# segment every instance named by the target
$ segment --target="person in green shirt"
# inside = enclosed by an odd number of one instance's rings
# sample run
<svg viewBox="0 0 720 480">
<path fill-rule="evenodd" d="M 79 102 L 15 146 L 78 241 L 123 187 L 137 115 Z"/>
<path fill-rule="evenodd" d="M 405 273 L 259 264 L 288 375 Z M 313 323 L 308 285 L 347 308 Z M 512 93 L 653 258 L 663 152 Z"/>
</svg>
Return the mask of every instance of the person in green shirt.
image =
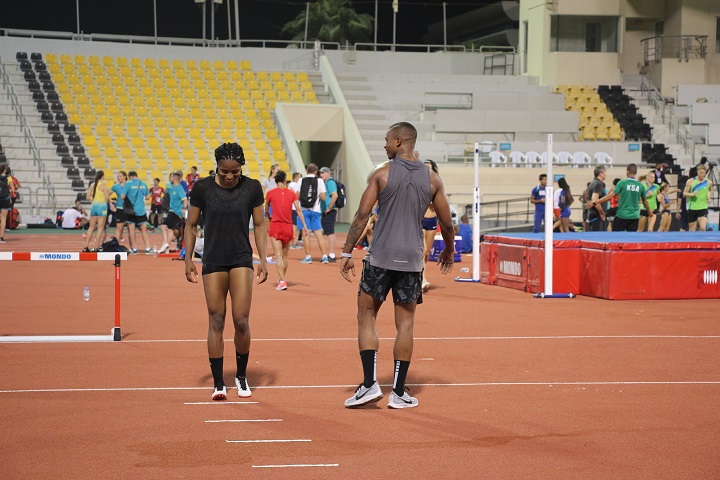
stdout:
<svg viewBox="0 0 720 480">
<path fill-rule="evenodd" d="M 637 166 L 634 164 L 629 164 L 626 172 L 627 178 L 620 181 L 610 193 L 599 199 L 587 203 L 587 208 L 592 208 L 597 204 L 604 203 L 616 196 L 619 196 L 618 208 L 613 223 L 612 232 L 629 231 L 633 232 L 637 231 L 640 217 L 639 206 L 641 201 L 648 213 L 648 218 L 652 218 L 654 213 L 647 201 L 643 185 L 635 179 L 637 172 Z"/>
<path fill-rule="evenodd" d="M 656 214 L 658 213 L 658 201 L 659 185 L 655 183 L 656 176 L 653 170 L 646 175 L 644 179 L 642 177 L 639 179 L 645 190 L 645 194 L 650 210 L 646 209 L 642 205 L 640 212 L 639 226 L 638 231 L 645 231 L 647 226 L 647 231 L 653 232 L 656 216 L 648 217 L 649 210 Z"/>
<path fill-rule="evenodd" d="M 707 173 L 707 167 L 702 164 L 697 166 L 697 176 L 688 181 L 684 190 L 684 196 L 687 200 L 689 228 L 690 231 L 706 231 L 708 208 L 708 200 L 712 187 L 712 182 L 706 177 Z"/>
</svg>

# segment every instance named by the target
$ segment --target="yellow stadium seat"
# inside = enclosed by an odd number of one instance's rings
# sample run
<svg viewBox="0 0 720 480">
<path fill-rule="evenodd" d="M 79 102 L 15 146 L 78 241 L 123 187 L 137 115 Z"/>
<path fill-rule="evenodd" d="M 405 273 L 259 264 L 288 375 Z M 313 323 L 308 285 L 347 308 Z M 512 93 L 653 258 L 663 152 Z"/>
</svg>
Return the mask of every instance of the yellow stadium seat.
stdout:
<svg viewBox="0 0 720 480">
<path fill-rule="evenodd" d="M 254 148 L 258 151 L 263 150 L 267 148 L 267 144 L 265 140 L 263 139 L 255 139 L 254 141 L 253 139 L 253 144 Z"/>
<path fill-rule="evenodd" d="M 45 62 L 48 64 L 52 63 L 56 63 L 58 62 L 58 58 L 56 54 L 55 54 L 50 53 L 45 55 Z"/>
<path fill-rule="evenodd" d="M 190 143 L 189 138 L 184 137 L 177 140 L 177 147 L 181 149 L 185 149 L 190 147 Z"/>
<path fill-rule="evenodd" d="M 160 148 L 160 140 L 156 137 L 155 136 L 147 138 L 147 146 L 150 148 Z M 160 128 L 159 131 L 159 135 L 162 135 L 163 130 L 168 130 L 164 128 Z"/>
<path fill-rule="evenodd" d="M 220 60 L 215 60 L 212 65 L 212 68 L 217 71 L 222 71 L 226 69 L 226 65 L 224 61 Z"/>
<path fill-rule="evenodd" d="M 293 102 L 304 102 L 304 100 L 303 93 L 300 91 L 293 91 L 291 94 L 291 98 Z"/>
<path fill-rule="evenodd" d="M 134 156 L 132 148 L 128 147 L 124 147 L 120 148 L 119 153 L 120 158 L 126 159 L 130 158 Z"/>
<path fill-rule="evenodd" d="M 79 65 L 86 64 L 86 60 L 85 56 L 81 55 L 75 55 L 74 57 L 74 61 L 75 65 Z"/>
<path fill-rule="evenodd" d="M 171 63 L 172 68 L 176 70 L 184 70 L 184 64 L 182 60 L 178 59 L 173 59 Z"/>
<path fill-rule="evenodd" d="M 139 135 L 133 136 L 130 139 L 131 145 L 135 148 L 139 148 L 144 147 L 145 143 L 145 138 L 142 136 L 138 134 Z"/>
<path fill-rule="evenodd" d="M 252 69 L 251 62 L 247 60 L 244 60 L 240 62 L 240 69 L 247 71 Z"/>
<path fill-rule="evenodd" d="M 120 107 L 116 105 L 108 105 L 107 110 L 107 114 L 112 117 L 111 120 L 112 123 L 124 123 L 124 120 L 121 115 Z"/>
<path fill-rule="evenodd" d="M 266 128 L 266 132 L 265 133 L 268 139 L 275 139 L 279 138 L 279 136 L 277 130 L 273 127 L 271 128 Z"/>
<path fill-rule="evenodd" d="M 297 73 L 297 81 L 301 82 L 305 82 L 309 80 L 308 74 L 305 72 L 301 72 Z"/>
<path fill-rule="evenodd" d="M 149 68 L 156 68 L 157 65 L 155 59 L 151 58 L 146 58 L 143 63 L 144 67 Z"/>
<path fill-rule="evenodd" d="M 279 91 L 277 95 L 277 101 L 284 102 L 289 102 L 290 100 L 290 96 L 289 92 L 285 91 Z"/>
<path fill-rule="evenodd" d="M 130 66 L 135 67 L 142 67 L 142 61 L 140 58 L 132 57 L 134 58 L 130 58 Z"/>
<path fill-rule="evenodd" d="M 263 120 L 271 120 L 271 124 L 272 122 L 272 115 L 269 109 L 265 108 L 262 108 L 257 110 L 258 112 L 258 116 Z"/>
<path fill-rule="evenodd" d="M 197 70 L 198 67 L 197 62 L 198 61 L 192 60 L 187 60 L 185 64 L 187 70 Z"/>
<path fill-rule="evenodd" d="M 271 149 L 274 150 L 278 150 L 282 149 L 282 143 L 280 139 L 274 138 L 276 139 L 272 139 L 269 144 Z"/>
<path fill-rule="evenodd" d="M 180 126 L 183 128 L 193 128 L 195 125 L 194 119 L 191 117 L 188 116 L 180 118 Z"/>
<path fill-rule="evenodd" d="M 116 59 L 116 63 L 118 67 L 123 67 L 128 66 L 129 63 L 127 58 L 125 57 L 119 57 Z"/>
<path fill-rule="evenodd" d="M 232 61 L 228 61 L 226 65 L 227 65 L 227 70 L 238 70 L 238 62 L 233 60 Z"/>
<path fill-rule="evenodd" d="M 70 64 L 71 60 L 71 56 L 67 54 L 61 54 L 59 57 L 59 62 L 65 64 Z"/>
<path fill-rule="evenodd" d="M 167 117 L 166 120 L 166 127 L 175 129 L 179 127 L 180 125 L 180 121 L 177 117 L 173 116 L 171 117 Z"/>
<path fill-rule="evenodd" d="M 242 73 L 239 71 L 235 70 L 231 70 L 228 76 L 231 81 L 235 82 L 239 82 L 243 81 Z"/>
<path fill-rule="evenodd" d="M 257 127 L 253 128 L 251 124 L 250 132 L 250 136 L 253 140 L 258 139 L 263 139 L 264 137 L 262 130 L 259 128 L 259 124 Z"/>
</svg>

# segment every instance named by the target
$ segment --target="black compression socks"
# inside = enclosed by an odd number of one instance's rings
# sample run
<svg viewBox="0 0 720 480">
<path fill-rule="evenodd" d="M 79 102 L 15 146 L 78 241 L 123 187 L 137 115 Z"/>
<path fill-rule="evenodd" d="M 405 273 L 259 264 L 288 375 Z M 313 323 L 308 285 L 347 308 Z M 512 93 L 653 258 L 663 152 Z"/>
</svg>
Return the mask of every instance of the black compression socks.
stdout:
<svg viewBox="0 0 720 480">
<path fill-rule="evenodd" d="M 369 388 L 376 380 L 376 366 L 377 350 L 364 350 L 360 352 L 360 354 L 363 368 L 364 378 L 363 384 L 365 388 Z"/>
<path fill-rule="evenodd" d="M 245 354 L 241 354 L 236 351 L 236 360 L 237 370 L 236 377 L 246 377 L 246 371 L 249 358 L 249 352 Z"/>
<path fill-rule="evenodd" d="M 224 386 L 223 373 L 223 357 L 218 358 L 209 358 L 211 370 L 213 377 L 215 387 L 221 388 Z"/>
<path fill-rule="evenodd" d="M 395 370 L 393 387 L 393 391 L 399 396 L 404 395 L 405 386 L 405 382 L 410 363 L 410 361 L 395 360 Z"/>
</svg>

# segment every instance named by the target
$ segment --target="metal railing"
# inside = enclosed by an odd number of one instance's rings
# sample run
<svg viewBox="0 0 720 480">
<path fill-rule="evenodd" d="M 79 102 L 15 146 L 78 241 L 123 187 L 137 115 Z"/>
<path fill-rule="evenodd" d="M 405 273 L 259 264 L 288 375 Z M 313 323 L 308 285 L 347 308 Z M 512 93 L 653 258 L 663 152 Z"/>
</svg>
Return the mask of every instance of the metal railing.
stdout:
<svg viewBox="0 0 720 480">
<path fill-rule="evenodd" d="M 495 53 L 484 58 L 484 75 L 514 75 L 515 53 Z"/>
<path fill-rule="evenodd" d="M 668 102 L 652 83 L 646 75 L 641 75 L 641 83 L 640 88 L 641 94 L 646 96 L 650 105 L 654 107 L 656 114 L 661 116 L 664 125 L 666 122 L 666 107 Z"/>
<path fill-rule="evenodd" d="M 481 230 L 485 233 L 490 229 L 507 229 L 508 227 L 533 223 L 531 219 L 535 208 L 531 203 L 529 197 L 524 197 L 486 202 L 480 203 L 480 223 L 486 227 Z"/>
<path fill-rule="evenodd" d="M 668 125 L 670 133 L 674 133 L 678 144 L 682 145 L 685 153 L 691 155 L 692 163 L 696 163 L 695 158 L 695 150 L 696 143 L 695 138 L 691 131 L 688 123 L 684 120 L 676 115 L 675 110 L 670 109 L 667 126 Z"/>
<path fill-rule="evenodd" d="M 659 63 L 664 59 L 673 59 L 689 61 L 690 58 L 705 59 L 707 55 L 707 35 L 680 35 L 666 36 L 662 35 L 646 38 L 641 40 L 643 47 L 645 65 L 652 63 Z"/>
<path fill-rule="evenodd" d="M 423 111 L 434 111 L 440 109 L 472 109 L 473 103 L 473 94 L 471 93 L 434 92 L 425 92 L 423 96 Z"/>
<path fill-rule="evenodd" d="M 5 68 L 5 66 L 0 58 L 0 76 L 2 79 L 3 88 L 6 90 L 6 94 L 11 103 L 12 108 L 15 112 L 15 118 L 24 136 L 25 142 L 28 147 L 28 152 L 33 156 L 33 166 L 37 168 L 37 172 L 42 182 L 42 188 L 47 189 L 47 202 L 46 207 L 56 208 L 56 199 L 54 185 L 49 175 L 41 158 L 36 138 L 31 127 L 28 123 L 26 116 L 23 114 L 21 105 L 15 89 L 14 83 Z M 34 203 L 31 195 L 31 209 L 35 211 L 42 207 L 39 202 L 39 196 L 36 192 Z"/>
</svg>

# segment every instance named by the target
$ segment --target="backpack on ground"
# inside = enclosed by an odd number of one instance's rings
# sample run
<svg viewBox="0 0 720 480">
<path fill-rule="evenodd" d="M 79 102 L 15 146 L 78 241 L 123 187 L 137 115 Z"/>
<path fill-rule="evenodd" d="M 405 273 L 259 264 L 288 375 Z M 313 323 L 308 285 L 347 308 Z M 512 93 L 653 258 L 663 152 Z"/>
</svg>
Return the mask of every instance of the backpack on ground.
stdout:
<svg viewBox="0 0 720 480">
<path fill-rule="evenodd" d="M 318 197 L 318 177 L 306 177 L 302 179 L 299 198 L 299 202 L 302 208 L 310 209 L 314 207 Z"/>
<path fill-rule="evenodd" d="M 0 178 L 0 199 L 5 199 L 10 197 L 10 190 L 8 182 L 8 177 L 4 175 Z"/>
<path fill-rule="evenodd" d="M 120 245 L 116 237 L 112 237 L 111 239 L 101 244 L 100 251 L 105 252 L 129 252 L 128 248 L 122 245 Z"/>
<path fill-rule="evenodd" d="M 337 188 L 337 196 L 336 201 L 334 206 L 339 209 L 343 208 L 346 204 L 347 198 L 344 184 L 336 180 L 334 180 L 336 184 Z"/>
<path fill-rule="evenodd" d="M 6 223 L 6 228 L 10 230 L 14 230 L 18 228 L 19 224 L 19 214 L 18 209 L 14 208 L 7 213 Z"/>
</svg>

